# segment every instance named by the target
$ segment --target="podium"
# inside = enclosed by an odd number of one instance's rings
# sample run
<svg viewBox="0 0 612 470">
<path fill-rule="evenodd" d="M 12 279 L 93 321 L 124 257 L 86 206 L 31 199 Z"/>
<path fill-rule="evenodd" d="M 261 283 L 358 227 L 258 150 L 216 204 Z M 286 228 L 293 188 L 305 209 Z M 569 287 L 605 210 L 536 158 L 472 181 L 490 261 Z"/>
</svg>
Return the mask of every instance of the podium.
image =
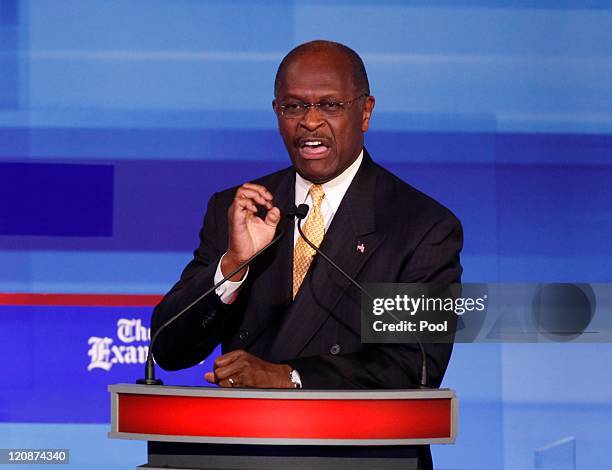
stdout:
<svg viewBox="0 0 612 470">
<path fill-rule="evenodd" d="M 148 441 L 148 463 L 137 468 L 158 469 L 197 469 L 332 468 L 345 464 L 351 468 L 417 468 L 418 448 L 414 445 L 455 443 L 457 428 L 457 398 L 453 390 L 288 390 L 161 386 L 119 384 L 108 386 L 111 397 L 111 430 L 108 437 Z"/>
</svg>

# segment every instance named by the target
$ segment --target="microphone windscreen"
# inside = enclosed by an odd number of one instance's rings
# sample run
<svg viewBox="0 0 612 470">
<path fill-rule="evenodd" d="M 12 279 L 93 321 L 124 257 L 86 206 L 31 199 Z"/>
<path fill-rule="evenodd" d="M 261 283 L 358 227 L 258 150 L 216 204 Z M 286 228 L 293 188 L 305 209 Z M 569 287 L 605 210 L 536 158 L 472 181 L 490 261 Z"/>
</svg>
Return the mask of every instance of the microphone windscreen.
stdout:
<svg viewBox="0 0 612 470">
<path fill-rule="evenodd" d="M 296 217 L 301 220 L 305 218 L 307 215 L 309 210 L 309 206 L 306 204 L 301 204 L 296 208 L 295 217 Z"/>
</svg>

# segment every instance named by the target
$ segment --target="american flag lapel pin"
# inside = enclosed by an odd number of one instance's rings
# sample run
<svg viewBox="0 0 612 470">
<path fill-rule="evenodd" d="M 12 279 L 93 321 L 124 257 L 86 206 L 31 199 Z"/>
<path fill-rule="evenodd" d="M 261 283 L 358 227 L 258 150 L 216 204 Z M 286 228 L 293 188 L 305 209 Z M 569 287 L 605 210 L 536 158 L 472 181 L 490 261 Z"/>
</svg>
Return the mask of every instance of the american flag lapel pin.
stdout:
<svg viewBox="0 0 612 470">
<path fill-rule="evenodd" d="M 363 254 L 365 251 L 365 244 L 359 241 L 357 243 L 356 249 Z"/>
</svg>

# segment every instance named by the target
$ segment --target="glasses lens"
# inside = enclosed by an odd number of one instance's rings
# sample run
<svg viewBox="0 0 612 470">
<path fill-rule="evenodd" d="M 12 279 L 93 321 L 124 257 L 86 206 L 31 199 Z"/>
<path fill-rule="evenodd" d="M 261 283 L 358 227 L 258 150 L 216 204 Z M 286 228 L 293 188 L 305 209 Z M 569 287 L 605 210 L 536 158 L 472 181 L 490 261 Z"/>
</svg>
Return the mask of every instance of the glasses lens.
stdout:
<svg viewBox="0 0 612 470">
<path fill-rule="evenodd" d="M 305 114 L 305 109 L 306 109 L 303 105 L 297 104 L 289 104 L 284 106 L 283 111 L 283 116 L 290 118 L 300 117 Z"/>
<path fill-rule="evenodd" d="M 308 108 L 313 107 L 322 115 L 331 117 L 342 114 L 346 106 L 361 98 L 363 95 L 347 102 L 326 101 L 322 101 L 316 104 L 294 103 L 290 103 L 282 106 L 282 115 L 287 118 L 296 118 L 303 117 L 306 113 Z"/>
<path fill-rule="evenodd" d="M 324 115 L 329 116 L 335 116 L 339 114 L 343 111 L 343 107 L 340 103 L 336 102 L 328 101 L 324 101 L 319 103 L 318 108 L 319 112 Z"/>
</svg>

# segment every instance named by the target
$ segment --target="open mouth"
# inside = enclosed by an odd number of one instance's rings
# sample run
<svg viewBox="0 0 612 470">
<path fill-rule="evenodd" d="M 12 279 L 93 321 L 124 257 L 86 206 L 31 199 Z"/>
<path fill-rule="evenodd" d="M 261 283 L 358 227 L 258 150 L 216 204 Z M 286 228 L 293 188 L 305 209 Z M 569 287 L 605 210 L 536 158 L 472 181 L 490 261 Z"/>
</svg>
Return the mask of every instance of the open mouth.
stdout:
<svg viewBox="0 0 612 470">
<path fill-rule="evenodd" d="M 304 158 L 320 158 L 324 156 L 329 150 L 329 148 L 323 140 L 311 139 L 305 139 L 299 143 L 299 151 L 300 155 Z"/>
</svg>

